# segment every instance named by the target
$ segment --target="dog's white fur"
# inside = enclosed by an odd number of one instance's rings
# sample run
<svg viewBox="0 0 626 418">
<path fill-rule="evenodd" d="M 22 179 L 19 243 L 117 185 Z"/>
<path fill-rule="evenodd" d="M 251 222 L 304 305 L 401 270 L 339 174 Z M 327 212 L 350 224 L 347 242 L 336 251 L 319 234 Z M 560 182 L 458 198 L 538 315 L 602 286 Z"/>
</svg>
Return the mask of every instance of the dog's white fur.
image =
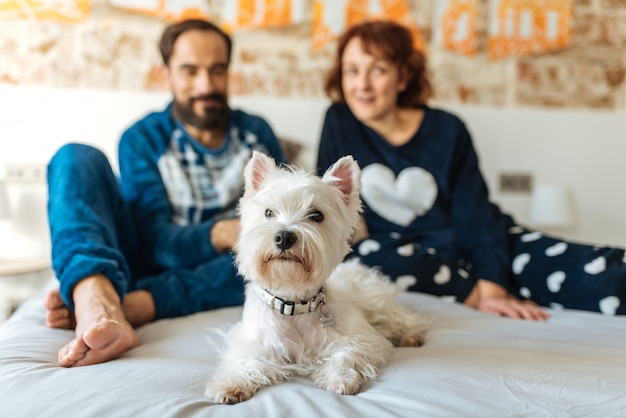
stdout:
<svg viewBox="0 0 626 418">
<path fill-rule="evenodd" d="M 422 316 L 399 305 L 395 299 L 396 289 L 385 276 L 354 261 L 341 262 L 350 250 L 348 241 L 358 222 L 361 210 L 359 194 L 360 169 L 352 157 L 342 157 L 320 178 L 299 169 L 277 167 L 273 159 L 256 151 L 245 169 L 245 193 L 240 202 L 241 228 L 236 248 L 238 269 L 247 282 L 242 320 L 227 334 L 228 346 L 216 374 L 207 385 L 205 396 L 219 403 L 237 403 L 248 399 L 260 389 L 294 376 L 310 376 L 320 388 L 340 394 L 355 394 L 366 380 L 375 378 L 387 359 L 393 346 L 420 346 L 427 321 Z M 320 310 L 292 316 L 285 316 L 262 301 L 257 292 L 257 286 L 284 300 L 296 301 L 311 300 L 323 286 L 326 300 Z M 275 242 L 275 234 L 280 231 L 295 232 L 295 243 L 289 248 L 281 248 Z M 334 325 L 322 327 L 321 316 L 330 312 L 334 318 Z"/>
</svg>

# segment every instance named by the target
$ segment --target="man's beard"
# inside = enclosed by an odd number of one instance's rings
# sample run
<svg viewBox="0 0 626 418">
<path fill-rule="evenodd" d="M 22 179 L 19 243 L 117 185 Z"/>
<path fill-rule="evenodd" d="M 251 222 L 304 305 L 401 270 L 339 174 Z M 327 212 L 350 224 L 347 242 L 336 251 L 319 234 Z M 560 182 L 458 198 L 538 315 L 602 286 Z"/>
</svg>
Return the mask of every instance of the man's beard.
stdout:
<svg viewBox="0 0 626 418">
<path fill-rule="evenodd" d="M 218 93 L 213 93 L 206 95 L 193 97 L 186 103 L 174 100 L 174 110 L 176 115 L 180 120 L 184 124 L 190 125 L 201 130 L 216 130 L 227 126 L 230 110 L 228 106 L 227 99 L 225 95 Z M 198 115 L 194 112 L 193 105 L 196 100 L 213 100 L 220 103 L 217 105 L 204 107 L 202 115 Z"/>
</svg>

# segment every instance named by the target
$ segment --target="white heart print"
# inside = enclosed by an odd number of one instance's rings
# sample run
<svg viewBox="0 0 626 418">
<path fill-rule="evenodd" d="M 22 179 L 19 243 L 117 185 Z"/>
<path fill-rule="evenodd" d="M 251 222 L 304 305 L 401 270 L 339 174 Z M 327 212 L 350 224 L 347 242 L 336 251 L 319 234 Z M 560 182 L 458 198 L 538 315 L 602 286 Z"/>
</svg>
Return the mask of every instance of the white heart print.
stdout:
<svg viewBox="0 0 626 418">
<path fill-rule="evenodd" d="M 557 256 L 562 254 L 566 251 L 568 246 L 567 243 L 563 242 L 559 242 L 550 247 L 546 248 L 545 254 L 550 257 L 552 257 Z"/>
<path fill-rule="evenodd" d="M 406 290 L 417 283 L 417 279 L 415 276 L 411 275 L 401 275 L 396 278 L 395 282 L 397 287 L 398 287 L 402 290 Z"/>
<path fill-rule="evenodd" d="M 399 226 L 408 226 L 418 217 L 430 210 L 437 196 L 437 187 L 433 176 L 425 170 L 419 167 L 409 167 L 401 171 L 396 178 L 393 172 L 387 167 L 381 164 L 376 163 L 369 165 L 362 170 L 361 180 L 362 184 L 361 193 L 364 200 L 370 208 L 383 218 Z"/>
<path fill-rule="evenodd" d="M 397 248 L 397 253 L 401 256 L 405 257 L 409 257 L 414 254 L 414 244 L 410 243 Z"/>
<path fill-rule="evenodd" d="M 550 304 L 550 308 L 557 311 L 561 311 L 564 310 L 564 306 L 561 304 L 555 302 L 551 302 Z"/>
<path fill-rule="evenodd" d="M 567 275 L 562 271 L 557 271 L 547 276 L 547 287 L 551 292 L 556 293 L 561 290 L 561 286 L 565 279 Z"/>
<path fill-rule="evenodd" d="M 446 265 L 442 265 L 439 270 L 435 275 L 434 278 L 434 282 L 437 284 L 441 285 L 445 284 L 449 282 L 451 278 L 451 273 L 450 268 Z"/>
<path fill-rule="evenodd" d="M 584 266 L 584 271 L 589 274 L 594 275 L 598 274 L 602 272 L 606 269 L 606 259 L 602 256 L 601 256 L 597 258 L 588 263 Z"/>
<path fill-rule="evenodd" d="M 512 263 L 512 268 L 513 272 L 517 275 L 521 274 L 526 265 L 530 260 L 531 256 L 527 253 L 523 253 L 515 257 Z"/>
<path fill-rule="evenodd" d="M 529 232 L 531 233 L 527 233 L 521 236 L 521 241 L 524 242 L 532 242 L 538 240 L 542 237 L 542 234 L 539 232 Z"/>
<path fill-rule="evenodd" d="M 602 313 L 606 315 L 615 315 L 618 307 L 619 307 L 621 302 L 619 298 L 615 296 L 610 296 L 603 299 L 599 302 L 599 306 Z"/>
<path fill-rule="evenodd" d="M 358 249 L 359 255 L 364 256 L 365 256 L 371 253 L 376 252 L 380 249 L 380 243 L 377 241 L 370 239 L 366 239 L 359 245 Z"/>
<path fill-rule="evenodd" d="M 530 299 L 531 297 L 531 291 L 526 287 L 521 287 L 519 293 L 520 291 L 520 295 L 527 299 Z"/>
</svg>

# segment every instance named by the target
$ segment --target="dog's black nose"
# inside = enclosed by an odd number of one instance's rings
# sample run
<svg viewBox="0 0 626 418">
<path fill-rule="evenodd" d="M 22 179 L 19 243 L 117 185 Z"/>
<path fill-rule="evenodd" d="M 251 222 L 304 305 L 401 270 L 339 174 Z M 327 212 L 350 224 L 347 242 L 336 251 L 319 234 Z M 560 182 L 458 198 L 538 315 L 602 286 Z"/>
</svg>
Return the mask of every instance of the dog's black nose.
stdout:
<svg viewBox="0 0 626 418">
<path fill-rule="evenodd" d="M 295 233 L 290 231 L 282 230 L 277 232 L 274 236 L 274 243 L 276 247 L 283 251 L 288 249 L 292 247 L 297 241 L 297 237 Z"/>
</svg>

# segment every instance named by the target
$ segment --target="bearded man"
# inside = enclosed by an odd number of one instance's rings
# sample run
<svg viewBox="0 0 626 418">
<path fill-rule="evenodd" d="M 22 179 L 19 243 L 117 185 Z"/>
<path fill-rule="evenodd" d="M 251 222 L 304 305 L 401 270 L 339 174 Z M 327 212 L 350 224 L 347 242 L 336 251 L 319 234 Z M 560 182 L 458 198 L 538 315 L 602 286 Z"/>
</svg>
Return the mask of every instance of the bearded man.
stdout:
<svg viewBox="0 0 626 418">
<path fill-rule="evenodd" d="M 105 154 L 90 146 L 81 144 L 66 144 L 53 156 L 48 168 L 49 204 L 48 213 L 52 244 L 52 263 L 60 286 L 45 297 L 46 325 L 57 328 L 75 329 L 75 337 L 59 350 L 58 361 L 64 367 L 89 365 L 111 360 L 142 343 L 133 328 L 158 319 L 174 317 L 243 303 L 243 282 L 236 272 L 231 251 L 240 228 L 235 209 L 244 187 L 243 169 L 255 149 L 284 163 L 284 156 L 277 139 L 267 122 L 262 118 L 228 107 L 228 72 L 232 48 L 231 38 L 212 22 L 194 19 L 173 24 L 165 28 L 159 46 L 163 61 L 163 79 L 173 96 L 172 102 L 162 111 L 149 114 L 125 131 L 119 143 L 119 180 L 113 172 Z"/>
</svg>

